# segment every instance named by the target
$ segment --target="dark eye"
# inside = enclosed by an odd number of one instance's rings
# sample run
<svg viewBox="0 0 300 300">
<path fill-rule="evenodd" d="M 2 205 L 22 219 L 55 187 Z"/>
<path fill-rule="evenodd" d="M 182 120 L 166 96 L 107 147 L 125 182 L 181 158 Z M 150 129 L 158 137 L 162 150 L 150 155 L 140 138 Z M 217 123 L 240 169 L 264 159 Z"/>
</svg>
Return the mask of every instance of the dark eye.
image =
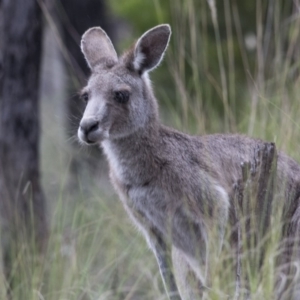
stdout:
<svg viewBox="0 0 300 300">
<path fill-rule="evenodd" d="M 81 99 L 86 103 L 88 102 L 89 98 L 89 94 L 86 92 L 85 92 L 81 95 Z"/>
<path fill-rule="evenodd" d="M 119 103 L 124 104 L 128 102 L 129 98 L 130 95 L 128 91 L 117 91 L 115 92 L 114 93 L 114 99 Z"/>
</svg>

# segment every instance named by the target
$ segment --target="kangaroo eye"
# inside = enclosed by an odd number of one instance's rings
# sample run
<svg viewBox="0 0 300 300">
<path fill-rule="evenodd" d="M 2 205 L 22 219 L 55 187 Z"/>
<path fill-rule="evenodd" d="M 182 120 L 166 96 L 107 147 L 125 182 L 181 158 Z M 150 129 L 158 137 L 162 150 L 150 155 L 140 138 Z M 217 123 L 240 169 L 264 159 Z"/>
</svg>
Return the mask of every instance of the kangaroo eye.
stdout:
<svg viewBox="0 0 300 300">
<path fill-rule="evenodd" d="M 85 92 L 81 95 L 81 99 L 86 103 L 88 102 L 89 98 L 89 96 L 87 92 Z"/>
<path fill-rule="evenodd" d="M 114 99 L 119 103 L 124 104 L 128 102 L 129 98 L 130 95 L 128 91 L 117 91 L 115 92 L 114 93 Z"/>
</svg>

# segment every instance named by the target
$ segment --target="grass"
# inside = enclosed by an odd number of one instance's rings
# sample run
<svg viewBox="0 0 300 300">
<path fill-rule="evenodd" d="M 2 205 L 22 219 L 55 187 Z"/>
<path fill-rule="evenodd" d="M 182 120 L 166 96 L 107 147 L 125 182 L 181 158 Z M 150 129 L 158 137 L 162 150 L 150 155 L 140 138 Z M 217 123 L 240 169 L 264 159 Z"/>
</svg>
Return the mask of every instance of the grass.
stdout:
<svg viewBox="0 0 300 300">
<path fill-rule="evenodd" d="M 171 97 L 157 81 L 155 85 L 165 108 L 163 114 L 165 122 L 187 132 L 200 134 L 218 132 L 238 132 L 276 142 L 277 147 L 299 161 L 300 127 L 298 122 L 300 113 L 299 88 L 299 63 L 297 57 L 299 42 L 299 13 L 285 15 L 277 1 L 270 0 L 266 8 L 261 0 L 257 0 L 256 25 L 256 48 L 253 53 L 245 48 L 244 40 L 246 36 L 241 25 L 242 17 L 234 1 L 223 0 L 224 10 L 217 11 L 214 1 L 184 1 L 174 0 L 170 6 L 171 24 L 173 29 L 172 44 L 164 63 L 175 88 Z M 106 171 L 96 174 L 83 173 L 76 187 L 69 185 L 68 170 L 72 155 L 59 126 L 63 122 L 54 103 L 43 102 L 43 139 L 42 148 L 44 185 L 47 196 L 51 228 L 49 244 L 44 258 L 30 253 L 25 249 L 19 249 L 15 265 L 15 286 L 11 299 L 40 300 L 160 299 L 166 299 L 156 262 L 142 237 L 130 222 L 120 202 L 107 184 Z M 278 216 L 274 215 L 271 220 L 271 227 L 266 241 L 254 248 L 246 248 L 241 259 L 242 267 L 248 278 L 248 288 L 252 299 L 274 299 L 273 289 L 276 271 L 275 262 L 278 252 L 277 245 L 282 224 L 278 222 Z M 222 253 L 212 261 L 212 289 L 207 299 L 231 299 L 229 295 L 235 295 L 235 275 L 232 271 L 232 250 L 226 238 Z M 263 246 L 267 257 L 258 275 L 255 266 L 256 254 Z M 5 281 L 0 279 L 0 299 L 4 298 Z M 225 31 L 220 31 L 219 18 L 221 14 L 225 21 Z M 270 11 L 270 15 L 266 22 L 262 22 L 262 11 Z M 214 69 L 208 64 L 211 54 L 215 56 Z M 213 30 L 213 41 L 208 32 L 211 23 Z M 56 95 L 56 104 L 58 104 L 62 95 Z M 243 85 L 239 82 L 242 75 L 245 79 Z M 158 19 L 163 15 L 158 11 Z M 158 0 L 155 7 L 159 10 Z M 101 180 L 99 185 L 95 177 Z"/>
</svg>

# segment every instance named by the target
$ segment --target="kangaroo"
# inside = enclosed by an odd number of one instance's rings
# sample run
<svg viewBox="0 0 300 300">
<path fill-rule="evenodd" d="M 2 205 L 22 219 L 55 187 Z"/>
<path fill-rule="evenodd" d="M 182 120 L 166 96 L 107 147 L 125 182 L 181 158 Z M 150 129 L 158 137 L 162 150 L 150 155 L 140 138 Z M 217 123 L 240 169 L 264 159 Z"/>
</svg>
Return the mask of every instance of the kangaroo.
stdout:
<svg viewBox="0 0 300 300">
<path fill-rule="evenodd" d="M 171 30 L 169 25 L 163 24 L 146 31 L 129 50 L 119 57 L 106 33 L 99 27 L 89 28 L 82 37 L 81 48 L 91 72 L 87 85 L 81 92 L 82 98 L 87 104 L 78 129 L 78 137 L 81 142 L 89 145 L 100 144 L 109 162 L 111 181 L 128 214 L 144 236 L 156 257 L 167 295 L 172 300 L 199 298 L 204 287 L 209 286 L 210 277 L 209 270 L 210 258 L 212 254 L 221 251 L 227 224 L 231 222 L 233 206 L 234 186 L 242 175 L 241 163 L 250 161 L 256 148 L 265 146 L 264 141 L 237 134 L 217 134 L 201 136 L 191 136 L 162 125 L 159 120 L 157 100 L 154 95 L 148 73 L 158 66 L 162 60 L 170 39 Z M 299 233 L 300 205 L 300 166 L 292 159 L 278 151 L 276 174 L 276 195 L 286 200 L 286 215 L 293 220 L 293 232 Z M 192 273 L 200 287 L 196 292 L 189 290 L 187 279 Z M 210 241 L 212 228 L 217 229 L 218 240 Z M 212 241 L 215 245 L 214 249 L 208 247 Z"/>
</svg>

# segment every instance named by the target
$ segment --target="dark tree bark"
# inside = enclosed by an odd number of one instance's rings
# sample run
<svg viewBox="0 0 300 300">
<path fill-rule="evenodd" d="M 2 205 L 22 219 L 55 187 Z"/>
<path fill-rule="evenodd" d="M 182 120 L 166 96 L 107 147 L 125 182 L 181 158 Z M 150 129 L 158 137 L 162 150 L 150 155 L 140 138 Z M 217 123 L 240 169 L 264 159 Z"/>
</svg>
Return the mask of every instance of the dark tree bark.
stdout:
<svg viewBox="0 0 300 300">
<path fill-rule="evenodd" d="M 56 0 L 56 15 L 61 24 L 62 37 L 67 54 L 65 61 L 68 72 L 68 96 L 66 100 L 66 129 L 69 140 L 75 140 L 71 137 L 76 137 L 78 127 L 84 108 L 84 103 L 78 97 L 78 91 L 85 85 L 90 72 L 80 48 L 81 37 L 85 31 L 91 27 L 97 26 L 101 26 L 114 41 L 115 23 L 110 16 L 106 1 L 102 0 L 95 1 L 93 0 Z M 97 162 L 102 157 L 98 147 L 94 147 L 87 157 L 84 153 L 76 153 L 74 150 L 71 166 L 71 172 L 74 174 L 73 179 L 78 176 L 79 171 L 82 167 L 82 164 L 88 165 L 90 169 L 98 166 Z M 76 144 L 72 143 L 72 148 L 76 147 Z"/>
<path fill-rule="evenodd" d="M 236 245 L 236 290 L 235 299 L 240 299 L 240 294 L 242 285 L 241 281 L 245 281 L 247 286 L 247 279 L 243 278 L 241 258 L 242 253 L 247 253 L 251 261 L 253 266 L 257 266 L 258 271 L 261 266 L 265 257 L 264 247 L 258 244 L 265 238 L 269 229 L 272 214 L 274 190 L 276 178 L 277 152 L 275 144 L 266 142 L 261 146 L 256 147 L 251 161 L 241 163 L 242 177 L 236 183 L 234 189 L 234 225 L 232 233 L 232 237 Z M 242 287 L 247 290 L 249 286 Z"/>
<path fill-rule="evenodd" d="M 15 254 L 14 249 L 25 243 L 42 251 L 47 239 L 47 225 L 45 211 L 45 200 L 40 182 L 39 163 L 39 106 L 38 99 L 40 62 L 42 46 L 42 23 L 41 12 L 36 0 L 4 0 L 2 4 L 2 39 L 1 43 L 2 53 L 0 95 L 0 191 L 1 239 L 6 275 L 10 277 L 10 271 L 13 264 Z"/>
</svg>

